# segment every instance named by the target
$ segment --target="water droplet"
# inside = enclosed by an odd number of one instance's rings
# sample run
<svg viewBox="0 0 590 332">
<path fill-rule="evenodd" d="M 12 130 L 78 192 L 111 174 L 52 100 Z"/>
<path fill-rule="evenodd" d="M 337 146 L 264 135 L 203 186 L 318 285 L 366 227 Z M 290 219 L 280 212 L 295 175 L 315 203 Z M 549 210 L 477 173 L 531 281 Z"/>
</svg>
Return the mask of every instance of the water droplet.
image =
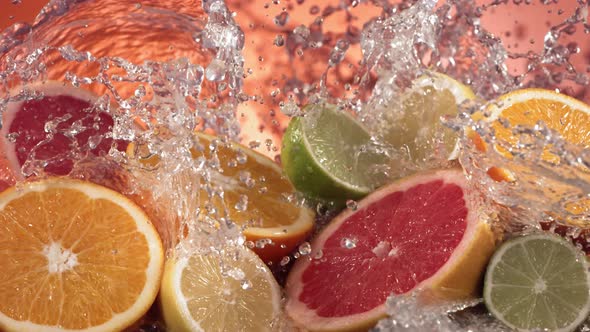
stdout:
<svg viewBox="0 0 590 332">
<path fill-rule="evenodd" d="M 348 249 L 354 249 L 356 246 L 356 242 L 357 240 L 352 238 L 348 238 L 344 237 L 346 238 L 342 238 L 340 243 L 341 245 L 341 247 Z"/>
<path fill-rule="evenodd" d="M 285 42 L 284 37 L 281 35 L 277 35 L 274 40 L 274 45 L 280 47 L 284 46 Z"/>
<path fill-rule="evenodd" d="M 283 26 L 288 22 L 289 18 L 289 14 L 286 12 L 282 12 L 274 18 L 274 23 L 278 26 Z"/>
<path fill-rule="evenodd" d="M 285 256 L 281 259 L 280 264 L 282 266 L 287 266 L 285 265 L 289 264 L 290 260 L 291 260 L 289 256 Z"/>
<path fill-rule="evenodd" d="M 308 242 L 304 242 L 299 246 L 298 251 L 301 255 L 307 255 L 311 253 L 312 247 L 311 249 L 311 244 Z"/>
<path fill-rule="evenodd" d="M 226 71 L 226 67 L 224 61 L 223 61 L 219 59 L 215 59 L 211 61 L 211 63 L 207 67 L 205 71 L 205 76 L 209 81 L 216 82 L 221 81 L 225 79 Z"/>
<path fill-rule="evenodd" d="M 349 200 L 346 201 L 346 207 L 351 210 L 354 211 L 356 211 L 358 207 L 358 203 L 354 200 L 349 199 Z"/>
</svg>

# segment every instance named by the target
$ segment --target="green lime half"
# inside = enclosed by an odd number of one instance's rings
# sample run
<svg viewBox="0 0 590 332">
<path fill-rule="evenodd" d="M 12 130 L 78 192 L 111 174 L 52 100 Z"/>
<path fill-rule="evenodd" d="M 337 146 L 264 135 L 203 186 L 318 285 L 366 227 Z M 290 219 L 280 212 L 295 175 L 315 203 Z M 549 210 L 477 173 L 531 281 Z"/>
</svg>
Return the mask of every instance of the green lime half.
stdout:
<svg viewBox="0 0 590 332">
<path fill-rule="evenodd" d="M 523 331 L 539 330 L 562 331 L 572 331 L 586 319 L 590 313 L 590 280 L 588 272 L 588 265 L 585 255 L 569 242 L 557 236 L 549 234 L 535 234 L 510 240 L 501 245 L 492 257 L 486 273 L 484 287 L 484 300 L 491 313 L 510 327 Z"/>
<path fill-rule="evenodd" d="M 281 158 L 284 170 L 296 189 L 312 199 L 330 201 L 340 206 L 348 199 L 360 199 L 385 181 L 386 177 L 383 168 L 386 164 L 384 155 L 379 152 L 378 146 L 372 139 L 368 131 L 347 112 L 338 110 L 335 106 L 323 104 L 309 107 L 304 116 L 292 119 L 283 138 L 283 144 Z"/>
</svg>

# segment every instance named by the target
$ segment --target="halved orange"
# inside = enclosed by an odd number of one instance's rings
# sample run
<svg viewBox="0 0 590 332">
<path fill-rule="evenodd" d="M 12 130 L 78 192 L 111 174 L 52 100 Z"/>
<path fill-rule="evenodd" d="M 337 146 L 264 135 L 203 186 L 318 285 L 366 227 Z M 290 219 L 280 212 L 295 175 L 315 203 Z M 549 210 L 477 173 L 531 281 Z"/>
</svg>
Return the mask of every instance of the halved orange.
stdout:
<svg viewBox="0 0 590 332">
<path fill-rule="evenodd" d="M 0 290 L 0 330 L 13 331 L 63 331 L 67 330 L 104 331 L 119 331 L 131 325 L 145 314 L 157 296 L 163 269 L 164 251 L 158 234 L 142 210 L 121 194 L 96 184 L 74 180 L 54 178 L 36 182 L 30 182 L 9 189 L 0 194 Z"/>
<path fill-rule="evenodd" d="M 523 89 L 510 92 L 500 97 L 488 106 L 489 117 L 485 119 L 494 130 L 496 139 L 508 143 L 503 146 L 497 144 L 492 147 L 509 161 L 513 159 L 512 154 L 508 152 L 506 146 L 517 147 L 519 137 L 513 135 L 513 130 L 516 126 L 523 125 L 531 128 L 541 121 L 548 128 L 557 132 L 565 141 L 586 148 L 590 148 L 590 106 L 574 98 L 551 90 L 539 89 Z M 552 180 L 538 175 L 528 166 L 510 162 L 505 165 L 496 165 L 488 169 L 488 175 L 496 181 L 501 181 L 527 183 L 537 183 L 546 196 L 547 206 L 556 202 L 566 195 L 575 195 L 574 191 L 579 189 L 564 182 Z M 590 205 L 587 199 L 581 199 L 568 203 L 566 210 L 573 215 L 579 215 L 581 218 L 568 216 L 566 222 L 586 226 L 587 222 L 583 220 L 583 214 L 590 210 Z M 551 152 L 549 148 L 545 148 L 540 157 L 541 161 L 556 167 L 560 165 L 560 157 Z M 480 151 L 485 151 L 489 148 L 481 138 L 473 135 L 474 142 Z"/>
<path fill-rule="evenodd" d="M 205 189 L 201 188 L 200 205 L 205 212 L 208 204 L 214 207 L 215 213 L 208 215 L 214 219 L 228 217 L 237 224 L 245 227 L 243 233 L 247 240 L 260 244 L 252 249 L 266 262 L 270 261 L 275 262 L 292 252 L 311 232 L 313 228 L 315 215 L 312 210 L 289 200 L 293 198 L 296 191 L 290 182 L 285 178 L 279 165 L 267 157 L 253 150 L 234 142 L 225 142 L 217 137 L 201 133 L 195 133 L 195 146 L 192 151 L 193 158 L 208 161 L 213 160 L 212 147 L 214 147 L 218 161 L 218 167 L 211 173 L 211 185 L 220 187 L 224 190 L 223 198 L 216 196 L 210 199 Z M 141 159 L 142 145 L 131 144 L 127 150 L 129 155 L 139 157 L 145 164 L 158 165 L 159 156 L 142 154 L 146 157 Z"/>
</svg>

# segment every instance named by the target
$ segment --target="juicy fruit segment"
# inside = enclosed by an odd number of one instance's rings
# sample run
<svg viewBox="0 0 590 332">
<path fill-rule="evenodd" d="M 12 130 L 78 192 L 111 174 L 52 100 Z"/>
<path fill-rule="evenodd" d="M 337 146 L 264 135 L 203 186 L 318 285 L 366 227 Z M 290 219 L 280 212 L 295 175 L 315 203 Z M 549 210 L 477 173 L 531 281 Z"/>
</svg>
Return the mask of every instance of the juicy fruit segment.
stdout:
<svg viewBox="0 0 590 332">
<path fill-rule="evenodd" d="M 20 190 L 14 188 L 7 190 L 0 195 L 0 267 L 0 292 L 4 298 L 0 305 L 0 327 L 7 331 L 34 331 L 86 329 L 94 331 L 114 331 L 123 329 L 138 320 L 149 308 L 157 296 L 163 265 L 163 249 L 157 233 L 143 212 L 125 197 L 104 187 L 79 181 L 59 179 L 52 179 L 43 181 L 23 184 Z"/>
<path fill-rule="evenodd" d="M 505 142 L 504 146 L 497 144 L 492 147 L 508 161 L 514 159 L 506 146 L 511 147 L 517 152 L 522 148 L 522 143 L 519 147 L 519 137 L 512 132 L 519 125 L 532 127 L 541 122 L 550 129 L 554 130 L 569 143 L 577 144 L 585 148 L 590 147 L 590 106 L 569 96 L 549 90 L 539 89 L 525 89 L 514 91 L 502 96 L 488 107 L 489 116 L 486 120 L 490 122 L 495 134 L 496 141 Z M 584 216 L 590 208 L 588 200 L 584 198 L 573 198 L 572 192 L 578 189 L 574 186 L 569 186 L 564 182 L 554 181 L 538 173 L 530 165 L 517 162 L 512 164 L 492 166 L 487 172 L 494 180 L 511 182 L 516 181 L 522 184 L 546 182 L 542 188 L 548 207 L 566 198 L 567 203 L 561 203 L 569 214 L 563 218 L 554 215 L 549 211 L 547 213 L 564 223 L 586 227 Z M 560 159 L 546 147 L 540 156 L 541 163 L 545 163 L 559 172 Z M 478 149 L 483 152 L 488 148 L 485 144 L 479 144 Z M 569 172 L 564 166 L 564 172 Z"/>
<path fill-rule="evenodd" d="M 105 136 L 113 129 L 114 121 L 110 114 L 92 109 L 97 97 L 86 91 L 58 82 L 46 82 L 26 87 L 26 89 L 43 94 L 43 98 L 9 103 L 7 110 L 3 115 L 3 126 L 0 132 L 0 141 L 7 159 L 18 178 L 22 178 L 20 170 L 27 160 L 38 160 L 43 162 L 42 168 L 49 174 L 56 175 L 66 175 L 73 169 L 74 160 L 79 159 L 87 153 L 98 156 L 107 154 L 113 143 L 113 139 Z M 117 142 L 119 148 L 123 148 L 123 142 Z M 73 153 L 80 151 L 79 156 Z"/>
<path fill-rule="evenodd" d="M 171 259 L 167 262 L 161 289 L 161 305 L 167 326 L 172 331 L 242 331 L 246 332 L 271 331 L 273 322 L 278 318 L 280 311 L 281 291 L 272 274 L 265 264 L 251 251 L 245 248 L 229 249 L 221 254 L 210 253 L 202 255 L 196 254 L 187 258 Z M 238 259 L 233 258 L 237 252 Z"/>
<path fill-rule="evenodd" d="M 417 288 L 428 290 L 435 298 L 454 299 L 468 298 L 477 294 L 482 273 L 495 245 L 494 238 L 488 224 L 482 221 L 476 199 L 466 187 L 466 181 L 461 170 L 452 169 L 422 173 L 401 180 L 375 192 L 360 202 L 356 211 L 347 210 L 333 220 L 312 243 L 311 260 L 299 259 L 288 277 L 287 284 L 288 301 L 286 308 L 288 314 L 298 323 L 310 330 L 327 331 L 345 330 L 370 327 L 385 314 L 384 302 L 391 293 L 402 294 Z"/>
<path fill-rule="evenodd" d="M 370 133 L 350 115 L 329 105 L 322 105 L 311 108 L 303 117 L 292 118 L 283 139 L 283 145 L 281 159 L 285 171 L 295 188 L 311 198 L 333 202 L 337 205 L 342 205 L 348 199 L 358 199 L 363 197 L 386 180 L 385 175 L 378 170 L 385 164 L 385 156 L 372 150 L 374 146 Z"/>
<path fill-rule="evenodd" d="M 430 71 L 427 75 L 421 76 L 414 81 L 410 90 L 401 97 L 401 111 L 384 112 L 384 119 L 380 121 L 378 131 L 383 137 L 385 141 L 400 149 L 407 151 L 411 160 L 418 161 L 425 160 L 433 155 L 439 155 L 449 159 L 455 159 L 457 152 L 457 133 L 444 125 L 441 121 L 442 116 L 457 116 L 459 109 L 459 105 L 467 100 L 471 100 L 476 97 L 470 88 L 446 75 Z"/>
<path fill-rule="evenodd" d="M 513 135 L 512 130 L 519 125 L 525 125 L 531 127 L 541 121 L 549 128 L 559 133 L 562 138 L 571 143 L 579 144 L 586 148 L 590 147 L 590 128 L 587 124 L 590 120 L 590 107 L 582 102 L 568 96 L 550 90 L 538 89 L 525 89 L 514 91 L 499 97 L 497 101 L 489 106 L 490 115 L 486 120 L 492 123 L 496 138 L 504 141 L 511 145 L 516 146 L 518 138 Z M 547 161 L 557 163 L 559 159 L 546 150 L 543 155 L 543 159 Z M 507 174 L 511 174 L 508 170 L 504 170 L 505 175 L 496 178 L 500 181 L 515 181 Z M 510 154 L 503 147 L 494 147 L 507 158 L 511 158 Z M 477 146 L 482 152 L 487 148 L 482 139 L 478 138 L 481 143 Z"/>
<path fill-rule="evenodd" d="M 218 164 L 217 169 L 212 172 L 210 182 L 212 186 L 220 186 L 224 191 L 223 198 L 217 196 L 209 199 L 207 191 L 203 188 L 200 194 L 200 206 L 206 212 L 208 203 L 213 206 L 217 214 L 208 215 L 216 220 L 228 217 L 237 224 L 245 227 L 243 233 L 249 241 L 255 242 L 264 239 L 270 239 L 273 243 L 252 249 L 265 261 L 276 261 L 289 254 L 311 233 L 314 223 L 314 212 L 308 208 L 288 201 L 286 197 L 294 195 L 295 191 L 292 184 L 283 176 L 281 168 L 270 159 L 263 155 L 236 143 L 223 143 L 220 138 L 200 133 L 194 135 L 196 145 L 192 152 L 193 158 L 208 162 L 213 158 L 211 146 L 215 147 Z M 139 157 L 142 162 L 155 167 L 159 161 L 157 156 L 152 155 L 141 158 L 140 147 L 130 143 L 127 151 L 129 155 Z"/>
<path fill-rule="evenodd" d="M 486 305 L 492 314 L 512 328 L 523 330 L 549 330 L 572 331 L 590 315 L 590 277 L 588 273 L 588 264 L 582 252 L 565 240 L 554 235 L 538 234 L 518 238 L 508 241 L 501 246 L 491 259 L 485 278 L 484 297 Z"/>
</svg>

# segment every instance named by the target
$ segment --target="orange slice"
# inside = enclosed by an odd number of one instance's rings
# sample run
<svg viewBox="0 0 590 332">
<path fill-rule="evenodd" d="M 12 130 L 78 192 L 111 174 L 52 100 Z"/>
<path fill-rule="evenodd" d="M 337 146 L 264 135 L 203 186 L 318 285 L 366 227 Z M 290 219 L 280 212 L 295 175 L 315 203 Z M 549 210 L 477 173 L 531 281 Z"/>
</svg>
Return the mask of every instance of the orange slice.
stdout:
<svg viewBox="0 0 590 332">
<path fill-rule="evenodd" d="M 0 292 L 0 330 L 13 331 L 64 331 L 68 330 L 103 331 L 119 331 L 131 325 L 144 315 L 155 300 L 159 288 L 164 262 L 163 248 L 158 234 L 142 210 L 122 195 L 104 187 L 80 181 L 55 178 L 42 181 L 26 183 L 21 186 L 9 189 L 0 194 Z"/>
<path fill-rule="evenodd" d="M 243 233 L 247 240 L 259 243 L 252 249 L 265 261 L 277 261 L 294 250 L 312 231 L 315 214 L 308 208 L 288 201 L 296 192 L 291 183 L 283 176 L 282 169 L 271 159 L 253 150 L 236 143 L 224 143 L 219 138 L 198 132 L 195 136 L 195 147 L 192 152 L 195 159 L 212 160 L 211 146 L 215 146 L 220 167 L 211 175 L 211 185 L 223 187 L 224 193 L 223 198 L 217 197 L 209 200 L 206 191 L 202 188 L 200 205 L 205 210 L 207 204 L 212 204 L 217 212 L 210 217 L 221 218 L 227 210 L 229 218 L 237 224 L 245 227 Z M 133 156 L 137 155 L 145 163 L 154 166 L 160 161 L 158 156 L 141 154 L 142 146 L 131 144 L 127 150 L 129 155 Z M 271 244 L 264 240 L 272 240 Z"/>
<path fill-rule="evenodd" d="M 523 89 L 511 92 L 500 97 L 488 107 L 489 117 L 485 120 L 490 122 L 497 139 L 505 141 L 509 146 L 516 146 L 518 142 L 512 131 L 516 126 L 521 125 L 531 127 L 540 122 L 544 123 L 548 128 L 554 130 L 569 143 L 576 144 L 586 148 L 590 148 L 590 106 L 578 100 L 551 90 L 537 89 Z M 531 183 L 539 183 L 540 179 L 527 167 L 522 165 L 514 165 L 502 167 L 498 165 L 488 169 L 488 175 L 496 181 L 517 181 Z M 572 193 L 573 188 L 566 184 L 544 180 L 548 203 L 552 200 L 557 200 L 559 195 Z M 582 199 L 568 205 L 567 210 L 573 214 L 581 215 L 590 209 L 590 202 Z M 543 161 L 558 166 L 560 162 L 559 157 L 547 149 L 540 155 Z M 474 134 L 473 138 L 479 151 L 484 151 L 488 148 L 481 138 Z M 512 155 L 503 147 L 497 145 L 493 147 L 507 159 L 512 159 Z M 581 223 L 572 219 L 566 221 L 570 223 Z"/>
</svg>

